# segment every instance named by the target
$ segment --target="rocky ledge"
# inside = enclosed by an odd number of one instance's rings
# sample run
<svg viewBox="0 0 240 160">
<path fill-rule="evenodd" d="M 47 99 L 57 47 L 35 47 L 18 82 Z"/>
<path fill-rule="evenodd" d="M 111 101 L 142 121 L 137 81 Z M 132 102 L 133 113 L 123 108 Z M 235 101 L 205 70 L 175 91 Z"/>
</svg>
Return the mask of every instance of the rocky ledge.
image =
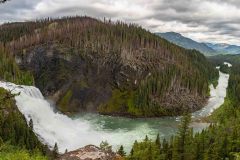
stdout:
<svg viewBox="0 0 240 160">
<path fill-rule="evenodd" d="M 107 151 L 93 145 L 89 145 L 82 148 L 78 149 L 77 150 L 66 153 L 60 156 L 57 160 L 123 160 L 123 158 L 119 155 L 111 151 Z"/>
</svg>

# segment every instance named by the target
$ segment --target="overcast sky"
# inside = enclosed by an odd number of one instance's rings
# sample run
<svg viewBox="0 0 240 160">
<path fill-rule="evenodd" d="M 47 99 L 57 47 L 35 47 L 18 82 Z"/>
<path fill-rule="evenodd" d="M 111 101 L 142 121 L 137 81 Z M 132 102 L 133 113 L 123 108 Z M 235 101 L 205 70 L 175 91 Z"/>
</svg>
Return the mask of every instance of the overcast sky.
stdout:
<svg viewBox="0 0 240 160">
<path fill-rule="evenodd" d="M 101 18 L 105 17 L 110 18 L 113 20 L 121 20 L 128 23 L 132 22 L 136 23 L 153 32 L 167 32 L 171 31 L 178 32 L 197 41 L 208 42 L 230 43 L 240 45 L 240 0 L 12 0 L 4 4 L 0 4 L 0 23 L 12 21 L 24 21 L 38 18 L 51 16 L 52 17 L 58 17 L 70 15 L 86 15 Z"/>
</svg>

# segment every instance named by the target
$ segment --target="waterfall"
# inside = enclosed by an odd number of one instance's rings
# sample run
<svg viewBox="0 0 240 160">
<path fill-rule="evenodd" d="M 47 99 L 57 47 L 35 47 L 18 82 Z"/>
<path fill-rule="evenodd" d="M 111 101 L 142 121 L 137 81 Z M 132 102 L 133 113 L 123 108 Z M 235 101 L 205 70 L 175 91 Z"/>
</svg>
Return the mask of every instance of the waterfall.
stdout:
<svg viewBox="0 0 240 160">
<path fill-rule="evenodd" d="M 87 122 L 78 120 L 74 120 L 62 114 L 55 112 L 53 108 L 47 100 L 46 101 L 38 88 L 31 86 L 21 86 L 6 82 L 0 82 L 0 87 L 4 88 L 10 91 L 15 94 L 20 94 L 15 97 L 17 106 L 20 111 L 25 117 L 28 122 L 31 118 L 33 121 L 34 131 L 38 136 L 42 142 L 52 147 L 56 143 L 58 143 L 59 149 L 60 152 L 64 152 L 66 149 L 71 150 L 76 149 L 84 145 L 90 144 L 93 141 L 88 141 L 87 136 L 91 136 L 90 126 Z M 99 139 L 98 144 L 101 143 Z M 96 138 L 98 137 L 96 134 Z"/>
<path fill-rule="evenodd" d="M 33 128 L 35 133 L 43 143 L 47 145 L 52 148 L 56 142 L 61 153 L 64 153 L 65 149 L 68 149 L 68 151 L 74 150 L 89 144 L 99 145 L 103 141 L 107 140 L 112 145 L 114 149 L 117 149 L 122 142 L 128 145 L 130 151 L 130 147 L 135 139 L 143 139 L 142 134 L 146 135 L 150 129 L 144 124 L 139 126 L 138 130 L 142 130 L 141 134 L 134 130 L 128 131 L 120 129 L 116 131 L 105 131 L 101 129 L 101 126 L 96 126 L 90 123 L 89 120 L 82 118 L 73 119 L 67 116 L 57 112 L 55 112 L 53 106 L 44 98 L 39 89 L 33 86 L 16 85 L 12 83 L 6 82 L 0 82 L 0 87 L 4 88 L 12 93 L 17 95 L 15 98 L 17 107 L 20 111 L 25 117 L 28 122 L 32 119 L 33 121 Z M 131 141 L 124 142 L 129 139 L 129 136 L 132 137 Z"/>
</svg>

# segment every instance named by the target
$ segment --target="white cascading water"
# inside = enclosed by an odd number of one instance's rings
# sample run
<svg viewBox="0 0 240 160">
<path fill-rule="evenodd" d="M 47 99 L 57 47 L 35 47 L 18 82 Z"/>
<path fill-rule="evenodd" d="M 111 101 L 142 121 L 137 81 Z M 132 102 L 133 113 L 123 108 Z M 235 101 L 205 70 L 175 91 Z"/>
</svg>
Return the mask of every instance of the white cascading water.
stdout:
<svg viewBox="0 0 240 160">
<path fill-rule="evenodd" d="M 25 117 L 28 122 L 31 118 L 33 121 L 34 131 L 38 136 L 42 142 L 52 147 L 57 143 L 59 148 L 59 151 L 63 153 L 67 148 L 69 152 L 70 151 L 86 145 L 91 144 L 99 145 L 102 141 L 107 140 L 114 146 L 114 149 L 124 141 L 130 137 L 137 139 L 143 138 L 138 136 L 135 131 L 125 132 L 124 130 L 120 130 L 117 132 L 99 131 L 95 130 L 97 129 L 86 120 L 82 119 L 72 119 L 65 115 L 55 112 L 48 101 L 44 99 L 44 98 L 38 88 L 31 86 L 16 85 L 12 83 L 4 82 L 0 82 L 0 87 L 4 88 L 10 91 L 15 94 L 20 93 L 20 95 L 15 97 L 17 107 L 20 111 Z M 147 130 L 150 128 L 145 128 L 143 125 L 144 129 L 141 130 Z M 129 146 L 133 141 L 129 142 Z M 145 135 L 148 133 L 146 131 Z"/>
<path fill-rule="evenodd" d="M 178 123 L 175 118 L 162 118 L 151 120 L 135 120 L 127 119 L 125 122 L 133 124 L 131 129 L 121 128 L 111 130 L 105 129 L 100 125 L 93 124 L 91 120 L 80 116 L 76 120 L 60 113 L 54 111 L 54 109 L 48 101 L 42 95 L 38 88 L 31 86 L 21 86 L 6 82 L 0 82 L 0 87 L 4 88 L 14 93 L 19 93 L 21 94 L 15 97 L 17 107 L 25 117 L 28 122 L 31 118 L 33 121 L 34 131 L 42 142 L 52 147 L 56 142 L 58 145 L 59 151 L 63 153 L 67 149 L 69 151 L 74 150 L 89 144 L 99 145 L 102 141 L 107 140 L 113 147 L 115 149 L 122 145 L 126 146 L 126 150 L 129 151 L 134 141 L 142 139 L 147 135 L 155 135 L 160 132 L 163 136 L 171 133 L 174 133 Z M 226 87 L 227 89 L 229 75 L 220 72 L 219 82 L 217 87 L 215 90 L 211 85 L 211 97 L 209 100 L 208 105 L 201 110 L 193 113 L 194 118 L 208 115 L 215 109 L 223 104 L 226 93 Z M 116 119 L 117 123 L 122 122 L 120 118 L 113 118 Z M 92 117 L 91 119 L 98 118 L 98 115 Z M 157 122 L 157 126 L 153 126 L 151 125 Z M 105 121 L 101 124 L 114 122 L 105 122 Z M 138 124 L 134 123 L 138 121 Z"/>
</svg>

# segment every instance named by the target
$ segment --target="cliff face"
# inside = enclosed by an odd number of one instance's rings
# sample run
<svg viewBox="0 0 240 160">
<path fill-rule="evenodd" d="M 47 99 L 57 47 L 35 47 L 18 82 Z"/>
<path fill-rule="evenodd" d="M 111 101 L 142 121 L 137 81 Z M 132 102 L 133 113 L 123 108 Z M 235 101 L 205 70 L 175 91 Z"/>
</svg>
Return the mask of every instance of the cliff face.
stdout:
<svg viewBox="0 0 240 160">
<path fill-rule="evenodd" d="M 186 50 L 180 47 L 176 46 L 141 28 L 133 25 L 128 25 L 121 23 L 102 22 L 94 19 L 83 17 L 55 20 L 46 20 L 40 27 L 32 32 L 28 30 L 28 34 L 6 44 L 7 48 L 11 51 L 19 65 L 24 69 L 32 72 L 34 76 L 36 86 L 39 87 L 44 94 L 54 100 L 61 111 L 66 112 L 77 112 L 81 111 L 94 112 L 99 112 L 103 114 L 145 117 L 172 115 L 176 115 L 188 111 L 194 111 L 202 107 L 208 96 L 208 86 L 210 81 L 217 77 L 217 73 L 203 55 L 196 51 L 192 50 Z"/>
<path fill-rule="evenodd" d="M 25 69 L 30 70 L 34 73 L 35 81 L 37 87 L 42 91 L 44 95 L 49 97 L 57 103 L 60 110 L 64 112 L 68 111 L 73 112 L 83 111 L 96 112 L 98 106 L 102 103 L 106 102 L 111 97 L 112 91 L 112 87 L 117 86 L 115 78 L 119 75 L 119 71 L 115 72 L 115 70 L 120 70 L 121 68 L 114 56 L 109 55 L 108 59 L 103 62 L 103 57 L 97 57 L 97 55 L 90 55 L 83 57 L 76 55 L 70 55 L 65 53 L 69 51 L 61 51 L 61 46 L 57 45 L 51 45 L 49 46 L 42 46 L 38 47 L 33 50 L 29 51 L 27 55 L 22 59 L 19 57 L 17 58 L 20 63 Z M 124 83 L 125 79 L 118 78 L 119 83 Z"/>
</svg>

